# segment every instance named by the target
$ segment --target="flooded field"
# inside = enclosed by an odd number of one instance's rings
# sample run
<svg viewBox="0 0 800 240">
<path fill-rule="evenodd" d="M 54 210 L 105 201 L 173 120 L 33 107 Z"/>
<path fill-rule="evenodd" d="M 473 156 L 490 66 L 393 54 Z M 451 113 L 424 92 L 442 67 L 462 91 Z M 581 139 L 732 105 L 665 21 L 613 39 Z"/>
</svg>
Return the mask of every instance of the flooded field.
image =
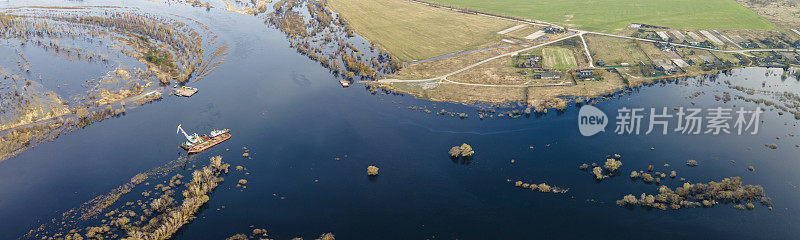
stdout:
<svg viewBox="0 0 800 240">
<path fill-rule="evenodd" d="M 0 173 L 0 218 L 11 220 L 0 226 L 2 239 L 261 239 L 425 239 L 632 238 L 639 235 L 659 238 L 762 239 L 790 239 L 799 234 L 800 166 L 800 81 L 796 69 L 743 68 L 700 77 L 662 81 L 567 105 L 563 111 L 532 112 L 519 104 L 461 104 L 432 102 L 356 83 L 395 71 L 398 64 L 383 51 L 343 26 L 304 22 L 292 32 L 278 26 L 295 15 L 314 14 L 319 18 L 337 18 L 316 8 L 315 1 L 84 1 L 0 2 L 0 55 L 0 84 L 2 131 Z M 628 108 L 727 108 L 762 109 L 758 134 L 627 134 L 613 132 L 617 109 Z M 174 132 L 179 124 L 189 132 L 207 133 L 213 129 L 230 129 L 233 138 L 199 154 L 189 155 L 178 145 L 187 140 Z M 588 101 L 610 116 L 608 130 L 591 137 L 582 136 L 577 127 L 579 108 Z M 176 84 L 200 89 L 191 99 L 169 94 Z M 275 11 L 277 5 L 304 4 L 300 9 Z M 349 88 L 341 88 L 339 78 L 354 82 Z"/>
<path fill-rule="evenodd" d="M 224 45 L 214 48 L 216 36 L 205 25 L 187 18 L 146 13 L 141 10 L 107 6 L 65 7 L 32 6 L 4 9 L 0 18 L 2 29 L 2 50 L 8 58 L 4 59 L 2 75 L 2 127 L 0 131 L 9 132 L 2 141 L 2 160 L 6 159 L 27 148 L 45 140 L 51 140 L 64 131 L 70 131 L 74 127 L 82 127 L 105 118 L 122 114 L 129 108 L 162 98 L 165 87 L 175 83 L 185 84 L 190 81 L 198 81 L 219 65 L 227 53 Z"/>
</svg>

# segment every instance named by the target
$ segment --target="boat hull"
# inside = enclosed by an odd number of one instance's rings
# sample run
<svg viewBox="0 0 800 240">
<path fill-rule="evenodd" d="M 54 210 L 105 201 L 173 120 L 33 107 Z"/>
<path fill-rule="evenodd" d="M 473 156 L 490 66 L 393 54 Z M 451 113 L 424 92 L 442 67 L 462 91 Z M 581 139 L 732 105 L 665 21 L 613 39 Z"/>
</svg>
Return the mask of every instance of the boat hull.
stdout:
<svg viewBox="0 0 800 240">
<path fill-rule="evenodd" d="M 184 145 L 181 146 L 189 153 L 198 153 L 203 151 L 214 146 L 227 140 L 231 138 L 231 134 L 229 133 L 224 133 L 222 134 L 217 136 L 203 141 L 203 142 L 192 146 Z"/>
</svg>

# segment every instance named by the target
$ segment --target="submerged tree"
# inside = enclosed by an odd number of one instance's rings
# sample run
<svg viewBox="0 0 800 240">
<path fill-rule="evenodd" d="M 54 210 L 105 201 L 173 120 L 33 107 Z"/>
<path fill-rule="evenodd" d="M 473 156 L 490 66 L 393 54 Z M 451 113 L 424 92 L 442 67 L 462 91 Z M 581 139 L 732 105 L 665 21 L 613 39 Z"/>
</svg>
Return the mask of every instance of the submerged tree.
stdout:
<svg viewBox="0 0 800 240">
<path fill-rule="evenodd" d="M 599 167 L 594 167 L 592 171 L 594 175 L 595 179 L 599 180 L 604 178 L 607 177 L 603 175 L 603 170 Z"/>
<path fill-rule="evenodd" d="M 379 168 L 375 166 L 368 166 L 367 169 L 367 174 L 370 176 L 374 176 L 378 175 Z"/>
<path fill-rule="evenodd" d="M 692 208 L 701 206 L 706 207 L 711 207 L 719 203 L 733 203 L 735 208 L 743 210 L 756 208 L 753 202 L 759 202 L 763 205 L 771 208 L 771 200 L 765 196 L 764 189 L 759 185 L 743 185 L 739 177 L 734 177 L 730 178 L 725 178 L 719 182 L 712 181 L 707 183 L 698 183 L 696 184 L 684 183 L 682 187 L 678 187 L 673 190 L 665 185 L 658 188 L 658 194 L 654 196 L 642 194 L 642 198 L 636 199 L 632 198 L 633 195 L 626 195 L 616 203 L 621 206 L 640 206 L 656 208 L 664 210 L 669 208 L 676 209 L 688 207 Z"/>
<path fill-rule="evenodd" d="M 622 162 L 612 158 L 609 158 L 605 163 L 604 168 L 605 166 L 605 169 L 611 172 L 615 172 L 616 171 L 622 166 Z"/>
<path fill-rule="evenodd" d="M 694 167 L 699 165 L 699 163 L 695 160 L 688 160 L 686 163 L 687 166 Z"/>
<path fill-rule="evenodd" d="M 458 146 L 454 146 L 450 149 L 449 153 L 452 158 L 456 158 L 463 157 L 463 158 L 470 157 L 474 155 L 474 151 L 472 147 L 469 145 L 465 143 L 461 144 L 463 145 Z"/>
</svg>

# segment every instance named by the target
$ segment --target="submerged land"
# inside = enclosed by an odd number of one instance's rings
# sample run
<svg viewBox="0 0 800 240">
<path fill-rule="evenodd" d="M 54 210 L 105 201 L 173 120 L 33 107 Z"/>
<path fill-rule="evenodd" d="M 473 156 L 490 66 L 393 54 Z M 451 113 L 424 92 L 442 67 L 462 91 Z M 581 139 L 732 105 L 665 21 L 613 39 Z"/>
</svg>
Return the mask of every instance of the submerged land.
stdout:
<svg viewBox="0 0 800 240">
<path fill-rule="evenodd" d="M 9 58 L 0 61 L 0 97 L 3 104 L 0 108 L 0 132 L 4 133 L 0 141 L 0 162 L 42 142 L 54 140 L 59 135 L 107 118 L 124 114 L 128 110 L 161 98 L 170 92 L 166 88 L 174 84 L 185 84 L 198 81 L 216 68 L 227 53 L 227 46 L 215 44 L 215 35 L 204 26 L 192 20 L 115 7 L 31 7 L 7 9 L 0 10 L 0 51 Z M 39 65 L 43 60 L 37 57 L 42 54 L 61 64 L 90 69 L 103 69 L 95 72 L 87 72 L 83 77 L 59 76 L 47 65 Z"/>
</svg>

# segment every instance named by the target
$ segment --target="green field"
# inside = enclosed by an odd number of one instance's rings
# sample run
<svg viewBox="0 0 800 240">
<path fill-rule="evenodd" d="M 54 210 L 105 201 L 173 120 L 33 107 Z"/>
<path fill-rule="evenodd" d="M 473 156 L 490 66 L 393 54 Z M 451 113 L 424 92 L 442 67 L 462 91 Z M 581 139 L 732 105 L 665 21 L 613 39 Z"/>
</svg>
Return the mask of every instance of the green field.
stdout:
<svg viewBox="0 0 800 240">
<path fill-rule="evenodd" d="M 511 22 L 490 17 L 459 13 L 453 11 L 431 7 L 403 0 L 330 0 L 329 4 L 333 10 L 345 18 L 356 32 L 362 36 L 380 45 L 404 62 L 410 62 L 429 58 L 462 50 L 474 48 L 503 37 L 496 33 L 515 25 Z"/>
<path fill-rule="evenodd" d="M 559 69 L 571 69 L 577 67 L 577 63 L 575 58 L 571 50 L 563 48 L 557 47 L 547 47 L 542 50 L 543 58 L 543 63 L 546 67 L 550 68 Z"/>
<path fill-rule="evenodd" d="M 612 33 L 620 31 L 631 23 L 642 23 L 680 29 L 773 29 L 774 25 L 767 20 L 748 9 L 740 5 L 734 0 L 424 0 L 437 3 L 488 12 L 547 21 L 586 30 L 598 31 Z"/>
<path fill-rule="evenodd" d="M 606 66 L 618 66 L 624 63 L 634 65 L 639 62 L 650 63 L 649 59 L 642 51 L 634 40 L 610 37 L 590 34 L 586 34 L 585 37 L 589 50 L 595 61 L 601 60 L 605 62 Z"/>
</svg>

